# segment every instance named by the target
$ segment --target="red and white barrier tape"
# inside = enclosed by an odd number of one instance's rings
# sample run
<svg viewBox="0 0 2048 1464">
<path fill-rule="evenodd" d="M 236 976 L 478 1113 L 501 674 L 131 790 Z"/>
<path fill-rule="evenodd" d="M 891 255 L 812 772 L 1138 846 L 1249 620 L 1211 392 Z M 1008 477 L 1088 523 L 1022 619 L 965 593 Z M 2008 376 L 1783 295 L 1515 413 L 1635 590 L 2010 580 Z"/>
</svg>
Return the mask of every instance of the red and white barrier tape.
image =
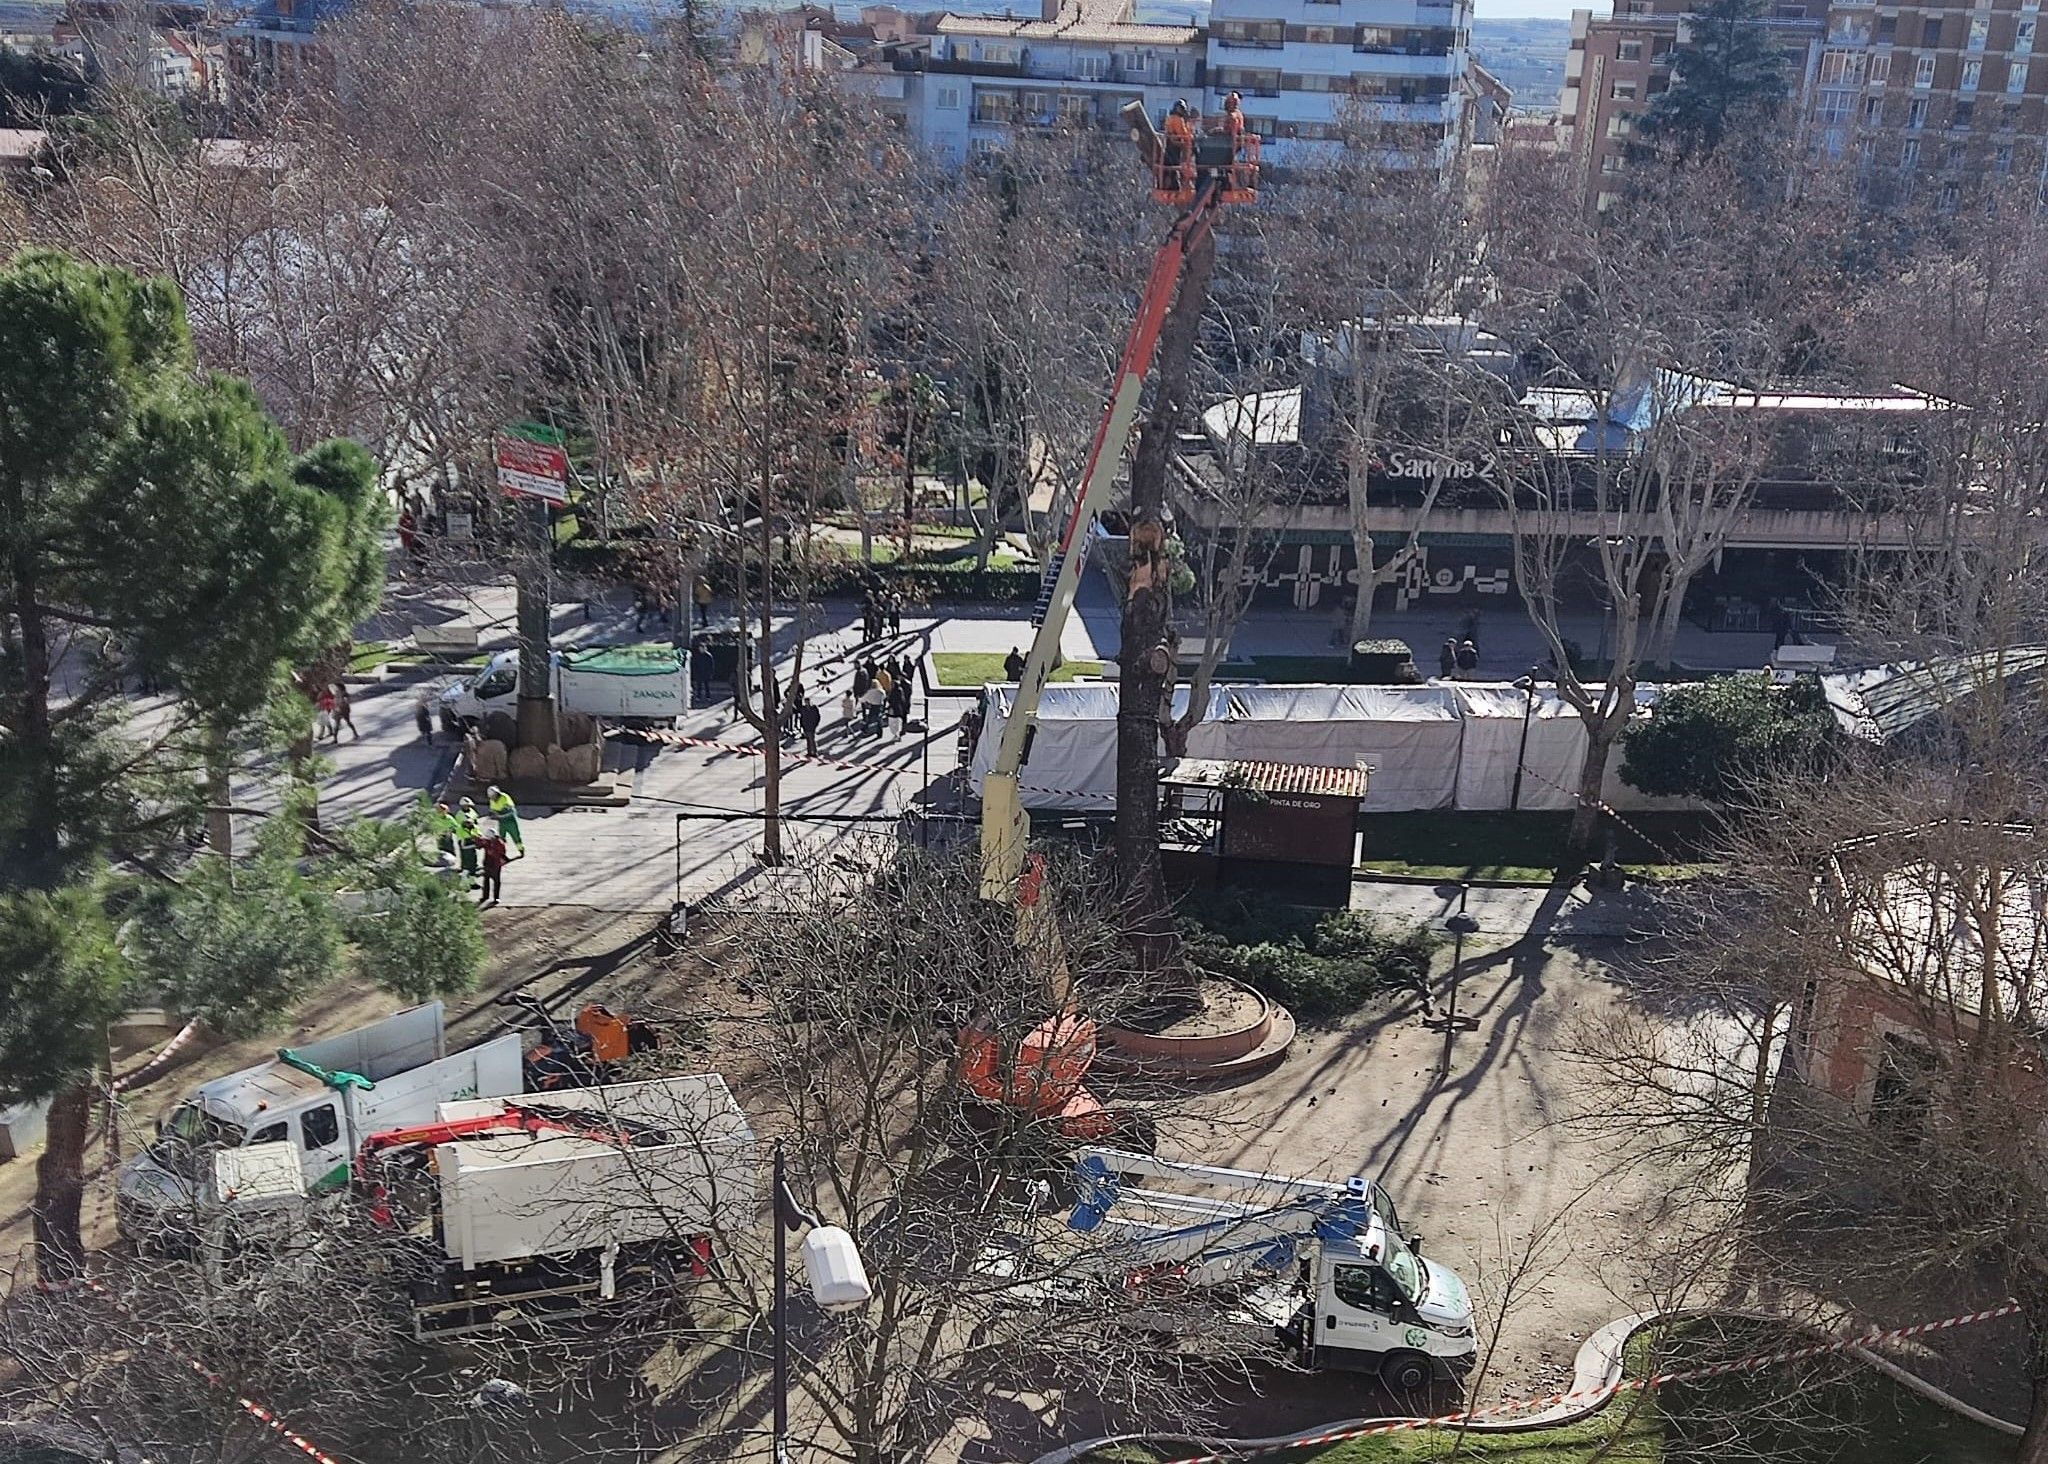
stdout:
<svg viewBox="0 0 2048 1464">
<path fill-rule="evenodd" d="M 1363 1437 L 1450 1427 L 1505 1414 L 1538 1411 L 1577 1402 L 1604 1401 L 1620 1394 L 1703 1380 L 1891 1342 L 1992 1320 L 2019 1313 L 2017 1302 L 1998 1307 L 1734 1360 L 1695 1369 L 1661 1373 L 1638 1379 L 1627 1379 L 1600 1388 L 1568 1392 L 1432 1417 L 1383 1422 L 1238 1450 L 1189 1456 L 1174 1460 L 1170 1464 L 1229 1464 L 1236 1460 L 1297 1449 L 1321 1447 Z"/>
<path fill-rule="evenodd" d="M 240 1409 L 317 1464 L 342 1464 L 341 1460 L 293 1429 L 278 1415 L 256 1401 L 236 1392 L 234 1400 Z M 228 1387 L 225 1379 L 188 1353 L 166 1342 L 166 1349 L 208 1383 L 224 1389 Z M 90 1277 L 80 1277 L 76 1284 L 95 1293 L 124 1315 L 133 1319 L 134 1313 L 105 1286 Z M 55 1293 L 69 1288 L 59 1283 L 45 1288 Z"/>
</svg>

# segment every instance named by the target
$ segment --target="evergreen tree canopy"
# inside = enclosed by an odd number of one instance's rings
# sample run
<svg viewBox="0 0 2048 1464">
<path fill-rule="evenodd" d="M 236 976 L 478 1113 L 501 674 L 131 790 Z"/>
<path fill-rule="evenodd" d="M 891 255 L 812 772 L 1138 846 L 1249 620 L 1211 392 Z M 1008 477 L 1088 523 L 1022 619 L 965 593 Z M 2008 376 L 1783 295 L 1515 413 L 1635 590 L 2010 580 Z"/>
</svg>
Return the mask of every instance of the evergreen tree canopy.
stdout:
<svg viewBox="0 0 2048 1464">
<path fill-rule="evenodd" d="M 1681 158 L 1712 153 L 1734 129 L 1774 118 L 1788 95 L 1783 56 L 1763 20 L 1766 13 L 1762 0 L 1714 0 L 1687 18 L 1688 38 L 1675 49 L 1671 85 L 1653 99 L 1640 127 L 1644 136 L 1669 147 Z"/>
</svg>

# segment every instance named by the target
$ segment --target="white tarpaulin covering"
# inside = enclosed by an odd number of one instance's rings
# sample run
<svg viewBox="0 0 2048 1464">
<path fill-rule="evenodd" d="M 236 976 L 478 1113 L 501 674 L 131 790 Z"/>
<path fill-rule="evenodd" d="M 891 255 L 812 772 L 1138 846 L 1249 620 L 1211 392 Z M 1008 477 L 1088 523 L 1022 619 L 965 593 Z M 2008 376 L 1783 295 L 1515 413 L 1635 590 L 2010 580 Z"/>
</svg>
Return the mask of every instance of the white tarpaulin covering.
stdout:
<svg viewBox="0 0 2048 1464">
<path fill-rule="evenodd" d="M 1432 683 L 1413 687 L 1327 685 L 1239 686 L 1212 690 L 1208 716 L 1190 732 L 1188 757 L 1370 769 L 1363 812 L 1378 813 L 1442 809 L 1503 810 L 1511 807 L 1526 695 L 1509 684 Z M 1117 688 L 1112 683 L 1049 686 L 1043 694 L 1032 752 L 1020 778 L 1025 806 L 1036 810 L 1101 811 L 1114 807 Z M 1529 810 L 1570 809 L 1586 742 L 1583 721 L 1551 688 L 1539 688 L 1531 709 L 1519 807 Z M 986 719 L 971 767 L 971 786 L 978 795 L 997 748 L 1015 688 L 993 684 L 983 690 Z M 1619 752 L 1610 762 L 1602 798 L 1619 808 L 1667 806 L 1673 801 L 1647 798 L 1618 780 Z M 1638 709 L 1654 705 L 1660 689 L 1646 686 L 1637 691 Z M 1177 693 L 1176 710 L 1186 705 L 1184 688 Z"/>
<path fill-rule="evenodd" d="M 1349 767 L 1362 764 L 1370 770 L 1362 812 L 1391 812 L 1450 807 L 1457 787 L 1461 725 L 1457 700 L 1447 688 L 1308 685 L 1230 688 L 1229 718 L 1222 726 L 1221 752 L 1211 753 L 1190 746 L 1190 755 L 1299 765 Z"/>
</svg>

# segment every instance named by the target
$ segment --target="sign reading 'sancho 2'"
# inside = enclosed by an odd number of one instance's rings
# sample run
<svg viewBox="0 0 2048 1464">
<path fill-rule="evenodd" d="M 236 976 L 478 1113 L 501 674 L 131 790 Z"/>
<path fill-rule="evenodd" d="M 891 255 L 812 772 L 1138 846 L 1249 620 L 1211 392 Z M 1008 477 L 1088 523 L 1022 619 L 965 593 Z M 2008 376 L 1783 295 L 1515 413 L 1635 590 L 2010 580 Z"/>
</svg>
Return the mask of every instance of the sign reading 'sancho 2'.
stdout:
<svg viewBox="0 0 2048 1464">
<path fill-rule="evenodd" d="M 1379 466 L 1388 477 L 1403 479 L 1470 479 L 1479 476 L 1479 465 L 1468 461 L 1422 457 L 1395 450 L 1386 454 Z"/>
</svg>

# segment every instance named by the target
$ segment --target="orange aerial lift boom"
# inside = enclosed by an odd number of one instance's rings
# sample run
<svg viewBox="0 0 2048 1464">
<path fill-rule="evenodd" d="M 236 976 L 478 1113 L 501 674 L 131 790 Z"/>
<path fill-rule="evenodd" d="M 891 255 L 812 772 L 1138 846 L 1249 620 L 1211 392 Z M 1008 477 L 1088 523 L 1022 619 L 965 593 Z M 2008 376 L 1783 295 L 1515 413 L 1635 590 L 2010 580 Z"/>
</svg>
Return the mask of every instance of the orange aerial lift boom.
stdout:
<svg viewBox="0 0 2048 1464">
<path fill-rule="evenodd" d="M 1153 173 L 1153 198 L 1183 209 L 1156 252 L 1110 395 L 1093 438 L 1081 486 L 1044 575 L 1033 617 L 1036 632 L 982 793 L 981 892 L 984 898 L 1016 909 L 1023 942 L 1038 903 L 1043 870 L 1028 854 L 1029 823 L 1017 785 L 1045 684 L 1058 658 L 1062 633 L 1075 601 L 1090 536 L 1125 466 L 1144 384 L 1191 255 L 1210 233 L 1220 207 L 1257 201 L 1259 138 L 1249 131 L 1203 136 L 1171 156 L 1140 101 L 1131 102 L 1122 111 Z M 1024 1038 L 1015 1054 L 1005 1055 L 993 1034 L 971 1027 L 960 1035 L 962 1078 L 978 1098 L 1055 1121 L 1068 1138 L 1099 1140 L 1115 1132 L 1116 1120 L 1082 1084 L 1095 1053 L 1095 1023 L 1074 1009 L 1063 968 L 1047 972 L 1060 1012 Z"/>
</svg>

